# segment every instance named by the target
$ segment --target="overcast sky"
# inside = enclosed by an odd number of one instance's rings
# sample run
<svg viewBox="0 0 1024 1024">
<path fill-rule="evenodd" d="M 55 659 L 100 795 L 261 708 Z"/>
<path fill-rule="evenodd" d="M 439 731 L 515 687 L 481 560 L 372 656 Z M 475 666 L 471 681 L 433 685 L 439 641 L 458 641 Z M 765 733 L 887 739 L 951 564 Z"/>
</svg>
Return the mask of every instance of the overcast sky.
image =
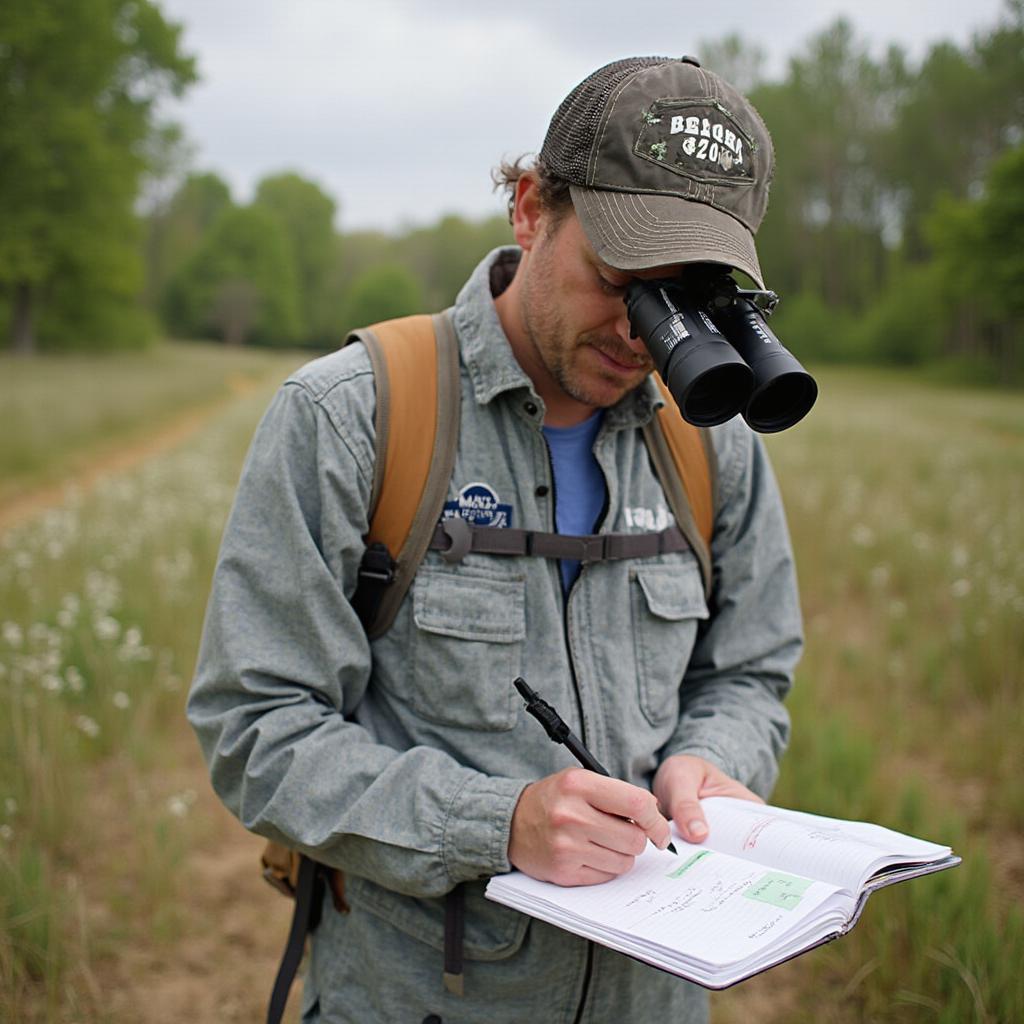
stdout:
<svg viewBox="0 0 1024 1024">
<path fill-rule="evenodd" d="M 315 181 L 339 203 L 339 228 L 388 228 L 432 222 L 447 211 L 475 217 L 502 211 L 501 202 L 490 189 L 489 170 L 503 156 L 536 151 L 559 100 L 591 70 L 626 55 L 698 53 L 701 43 L 735 32 L 767 50 L 769 77 L 782 76 L 788 57 L 843 13 L 877 54 L 896 42 L 920 59 L 932 43 L 945 38 L 964 46 L 974 31 L 990 29 L 999 21 L 1003 0 L 817 0 L 739 0 L 697 3 L 518 0 L 513 4 L 435 0 L 161 0 L 166 16 L 184 25 L 184 49 L 197 57 L 202 80 L 166 112 L 183 124 L 195 148 L 195 169 L 215 171 L 231 184 L 236 200 L 247 201 L 261 176 L 290 168 Z"/>
</svg>

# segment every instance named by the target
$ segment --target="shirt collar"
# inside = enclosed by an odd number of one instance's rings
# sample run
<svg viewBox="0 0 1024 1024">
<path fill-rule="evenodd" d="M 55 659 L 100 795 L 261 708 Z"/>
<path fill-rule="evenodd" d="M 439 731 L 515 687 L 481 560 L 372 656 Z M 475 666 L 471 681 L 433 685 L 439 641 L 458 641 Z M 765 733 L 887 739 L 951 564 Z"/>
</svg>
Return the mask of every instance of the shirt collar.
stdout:
<svg viewBox="0 0 1024 1024">
<path fill-rule="evenodd" d="M 453 321 L 460 340 L 463 359 L 468 370 L 478 404 L 483 405 L 505 391 L 524 388 L 539 402 L 531 381 L 516 359 L 498 316 L 494 300 L 508 285 L 514 275 L 522 252 L 516 245 L 494 249 L 477 266 L 457 296 L 453 311 Z M 605 413 L 604 424 L 606 430 L 644 425 L 664 402 L 655 381 L 648 376 L 641 385 Z"/>
</svg>

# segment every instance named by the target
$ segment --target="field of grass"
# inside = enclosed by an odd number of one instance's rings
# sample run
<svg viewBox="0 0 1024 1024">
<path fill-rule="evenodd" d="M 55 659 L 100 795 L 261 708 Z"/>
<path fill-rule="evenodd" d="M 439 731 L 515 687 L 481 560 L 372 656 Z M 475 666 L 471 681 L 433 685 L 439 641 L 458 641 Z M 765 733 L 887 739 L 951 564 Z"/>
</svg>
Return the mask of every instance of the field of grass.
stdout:
<svg viewBox="0 0 1024 1024">
<path fill-rule="evenodd" d="M 128 945 L 171 937 L 176 933 L 176 881 L 196 827 L 190 813 L 197 793 L 179 785 L 183 701 L 194 659 L 216 548 L 251 432 L 274 388 L 302 358 L 171 347 L 148 365 L 144 356 L 77 362 L 79 375 L 92 383 L 66 398 L 67 369 L 47 361 L 41 368 L 45 378 L 58 382 L 49 402 L 76 402 L 82 407 L 47 425 L 52 443 L 73 446 L 86 461 L 98 450 L 77 438 L 79 424 L 101 419 L 87 408 L 96 401 L 96 380 L 146 383 L 146 402 L 111 402 L 133 435 L 141 434 L 148 406 L 172 415 L 190 377 L 204 367 L 221 388 L 235 374 L 250 378 L 248 393 L 225 403 L 186 444 L 127 473 L 101 480 L 91 493 L 80 492 L 32 520 L 0 534 L 0 1021 L 109 1021 L 92 968 Z M 40 401 L 46 388 L 37 381 L 31 386 Z"/>
<path fill-rule="evenodd" d="M 786 496 L 799 567 L 809 643 L 791 702 L 795 735 L 775 798 L 778 803 L 846 817 L 862 817 L 953 845 L 965 862 L 955 870 L 874 894 L 854 931 L 840 941 L 713 998 L 715 1024 L 744 1024 L 753 1014 L 765 1022 L 1010 1022 L 1024 1019 L 1024 758 L 1020 735 L 1024 706 L 1024 402 L 1019 395 L 940 388 L 888 373 L 822 373 L 819 405 L 804 424 L 768 442 Z M 96 976 L 129 945 L 171 942 L 182 933 L 176 898 L 190 849 L 206 828 L 181 769 L 184 734 L 181 712 L 219 536 L 251 431 L 269 395 L 270 383 L 227 404 L 186 444 L 0 535 L 0 1021 L 124 1022 L 105 1008 Z M 117 372 L 109 359 L 79 365 L 80 394 L 100 394 Z M 35 404 L 62 402 L 64 383 L 51 396 L 36 382 Z M 55 425 L 48 444 L 65 442 Z M 237 372 L 225 361 L 222 380 Z"/>
<path fill-rule="evenodd" d="M 784 493 L 796 549 L 808 644 L 792 697 L 793 739 L 774 799 L 781 804 L 843 817 L 860 817 L 952 845 L 965 861 L 957 870 L 874 894 L 857 928 L 840 942 L 719 996 L 719 1022 L 740 1024 L 753 1000 L 768 1012 L 781 985 L 803 993 L 779 1021 L 1006 1022 L 1024 1020 L 1024 747 L 1020 736 L 1024 701 L 1024 397 L 1012 394 L 934 387 L 897 374 L 822 373 L 820 403 L 805 423 L 768 441 Z"/>
<path fill-rule="evenodd" d="M 211 344 L 164 344 L 143 352 L 96 355 L 39 355 L 30 360 L 0 353 L 0 503 L 31 486 L 57 481 L 80 467 L 85 459 L 93 459 L 147 433 L 187 410 L 210 405 L 235 393 L 244 392 L 269 374 L 282 373 L 303 360 L 301 354 L 288 355 L 252 349 L 236 352 Z"/>
</svg>

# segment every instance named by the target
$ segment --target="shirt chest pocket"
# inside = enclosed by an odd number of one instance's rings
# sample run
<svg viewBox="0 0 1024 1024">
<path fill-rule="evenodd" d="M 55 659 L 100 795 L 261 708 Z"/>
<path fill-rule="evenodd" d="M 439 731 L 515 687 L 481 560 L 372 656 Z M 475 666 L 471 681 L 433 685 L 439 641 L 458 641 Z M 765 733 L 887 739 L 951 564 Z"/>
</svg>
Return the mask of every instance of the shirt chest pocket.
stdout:
<svg viewBox="0 0 1024 1024">
<path fill-rule="evenodd" d="M 709 618 L 699 571 L 695 564 L 655 566 L 631 570 L 631 605 L 639 704 L 645 717 L 654 726 L 664 725 L 678 716 L 680 685 L 691 656 L 700 620 Z"/>
<path fill-rule="evenodd" d="M 420 569 L 413 586 L 413 621 L 408 701 L 416 715 L 438 724 L 487 731 L 507 731 L 515 727 L 518 711 L 512 680 L 520 674 L 526 630 L 524 577 L 494 576 L 481 569 L 468 569 L 463 565 L 458 572 L 432 568 Z"/>
</svg>

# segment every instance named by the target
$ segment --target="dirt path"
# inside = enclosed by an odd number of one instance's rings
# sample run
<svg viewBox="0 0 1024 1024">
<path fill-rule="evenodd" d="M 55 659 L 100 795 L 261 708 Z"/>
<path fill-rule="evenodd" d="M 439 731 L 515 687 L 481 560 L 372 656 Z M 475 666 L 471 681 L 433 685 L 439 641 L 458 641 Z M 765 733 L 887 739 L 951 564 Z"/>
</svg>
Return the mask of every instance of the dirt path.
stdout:
<svg viewBox="0 0 1024 1024">
<path fill-rule="evenodd" d="M 31 489 L 0 502 L 0 533 L 43 512 L 65 500 L 69 493 L 88 493 L 104 477 L 129 471 L 147 460 L 175 448 L 193 436 L 232 401 L 255 390 L 259 385 L 259 381 L 243 375 L 233 375 L 227 378 L 229 394 L 187 410 L 172 418 L 154 432 L 93 457 L 86 456 L 77 469 L 58 483 Z"/>
<path fill-rule="evenodd" d="M 178 884 L 178 937 L 171 941 L 120 945 L 114 957 L 96 966 L 101 987 L 108 997 L 107 1007 L 112 1024 L 179 1024 L 183 1021 L 245 1023 L 264 1020 L 267 1002 L 290 923 L 292 903 L 271 889 L 259 875 L 259 856 L 264 841 L 246 832 L 213 795 L 193 741 L 191 757 L 183 758 L 181 781 L 189 780 L 198 797 L 191 812 L 202 821 L 203 838 L 189 850 Z M 297 1021 L 300 985 L 297 981 L 289 1003 L 288 1022 Z"/>
<path fill-rule="evenodd" d="M 101 899 L 85 899 L 94 920 L 88 931 L 105 947 L 79 975 L 98 1018 L 116 1024 L 177 1024 L 183 1021 L 253 1022 L 265 1018 L 266 1004 L 290 923 L 292 904 L 274 891 L 259 877 L 259 856 L 264 841 L 246 832 L 213 795 L 195 740 L 188 733 L 182 713 L 179 735 L 174 737 L 175 756 L 169 771 L 176 792 L 193 791 L 197 799 L 190 811 L 198 841 L 189 848 L 176 885 L 175 938 L 140 942 L 119 937 L 125 930 L 109 920 L 110 910 Z M 69 493 L 89 493 L 102 478 L 126 472 L 189 441 L 233 400 L 255 390 L 261 382 L 248 376 L 229 377 L 229 394 L 180 413 L 150 434 L 90 457 L 58 484 L 32 489 L 0 503 L 0 533 L 32 518 L 67 499 Z M 98 847 L 77 866 L 88 874 L 91 858 L 98 873 L 109 873 L 111 852 L 133 841 L 126 821 L 119 821 L 101 770 L 97 785 L 99 803 L 93 820 L 106 821 Z M 297 1021 L 300 984 L 295 985 L 286 1021 Z M 171 782 L 161 775 L 161 790 Z"/>
</svg>

